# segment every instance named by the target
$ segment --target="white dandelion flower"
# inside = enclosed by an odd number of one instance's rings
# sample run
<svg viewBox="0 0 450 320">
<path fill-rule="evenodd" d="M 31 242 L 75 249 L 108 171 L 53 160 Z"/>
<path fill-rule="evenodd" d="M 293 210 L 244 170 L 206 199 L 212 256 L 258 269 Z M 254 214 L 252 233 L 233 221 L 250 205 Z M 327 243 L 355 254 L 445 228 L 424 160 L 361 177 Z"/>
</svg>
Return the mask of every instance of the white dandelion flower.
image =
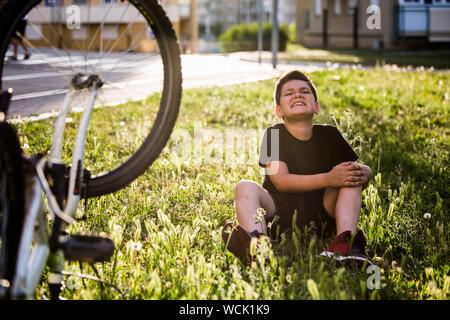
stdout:
<svg viewBox="0 0 450 320">
<path fill-rule="evenodd" d="M 424 218 L 426 219 L 430 219 L 431 217 L 431 213 L 428 213 L 428 212 L 424 214 Z"/>
<path fill-rule="evenodd" d="M 136 251 L 140 251 L 142 248 L 142 243 L 140 242 L 133 242 L 132 240 L 131 245 L 132 246 L 130 246 L 132 250 Z"/>
<path fill-rule="evenodd" d="M 333 78 L 333 80 L 337 80 L 336 81 L 341 79 L 342 78 L 338 75 L 334 75 Z"/>
<path fill-rule="evenodd" d="M 286 282 L 290 284 L 292 283 L 292 279 L 290 275 L 288 275 L 290 274 L 286 275 L 285 279 L 286 277 Z"/>
</svg>

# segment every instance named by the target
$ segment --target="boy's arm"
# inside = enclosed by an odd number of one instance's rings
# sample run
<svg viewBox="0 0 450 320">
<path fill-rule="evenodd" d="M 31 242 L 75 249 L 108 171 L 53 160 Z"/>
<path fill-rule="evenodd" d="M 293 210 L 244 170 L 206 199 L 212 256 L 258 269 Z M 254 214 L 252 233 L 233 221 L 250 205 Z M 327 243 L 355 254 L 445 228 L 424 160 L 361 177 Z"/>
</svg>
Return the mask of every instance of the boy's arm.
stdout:
<svg viewBox="0 0 450 320">
<path fill-rule="evenodd" d="M 335 166 L 330 172 L 311 175 L 304 175 L 290 174 L 286 163 L 281 161 L 272 161 L 267 163 L 267 172 L 272 182 L 279 192 L 304 192 L 327 188 L 328 187 L 352 187 L 361 186 L 368 183 L 370 176 L 370 169 L 369 167 L 352 162 L 345 162 Z"/>
</svg>

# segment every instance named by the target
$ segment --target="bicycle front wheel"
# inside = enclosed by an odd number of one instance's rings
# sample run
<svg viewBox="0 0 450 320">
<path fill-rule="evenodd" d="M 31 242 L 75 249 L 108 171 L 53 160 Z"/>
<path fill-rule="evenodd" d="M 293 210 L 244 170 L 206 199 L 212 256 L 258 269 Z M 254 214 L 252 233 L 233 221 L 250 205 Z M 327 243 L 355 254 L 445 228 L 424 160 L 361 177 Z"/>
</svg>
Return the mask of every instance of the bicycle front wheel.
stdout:
<svg viewBox="0 0 450 320">
<path fill-rule="evenodd" d="M 23 149 L 30 154 L 43 152 L 50 149 L 52 130 L 52 117 L 61 106 L 67 92 L 72 92 L 71 108 L 75 111 L 67 118 L 66 138 L 63 148 L 64 162 L 69 163 L 77 121 L 89 98 L 89 90 L 74 87 L 74 79 L 81 74 L 87 77 L 91 75 L 98 76 L 104 84 L 97 99 L 96 108 L 92 115 L 86 140 L 85 166 L 93 175 L 87 189 L 88 197 L 100 196 L 121 189 L 143 173 L 157 158 L 169 139 L 178 114 L 181 96 L 181 65 L 179 48 L 174 28 L 158 1 L 152 0 L 113 1 L 107 2 L 87 1 L 82 5 L 73 5 L 71 1 L 44 2 L 39 0 L 17 0 L 8 2 L 0 13 L 0 39 L 4 39 L 0 49 L 0 61 L 1 89 L 13 88 L 14 92 L 8 119 L 17 127 Z M 19 31 L 24 19 L 26 23 L 25 32 Z"/>
</svg>

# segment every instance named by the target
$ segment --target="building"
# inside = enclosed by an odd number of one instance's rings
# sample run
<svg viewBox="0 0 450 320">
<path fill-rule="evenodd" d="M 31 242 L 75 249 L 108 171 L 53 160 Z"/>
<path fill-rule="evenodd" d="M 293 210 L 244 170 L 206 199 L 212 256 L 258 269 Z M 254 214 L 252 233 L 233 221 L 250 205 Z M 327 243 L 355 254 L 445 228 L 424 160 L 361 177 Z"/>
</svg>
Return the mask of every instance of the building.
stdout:
<svg viewBox="0 0 450 320">
<path fill-rule="evenodd" d="M 426 47 L 437 43 L 447 45 L 450 41 L 450 0 L 303 0 L 297 0 L 296 42 L 309 47 L 358 48 L 370 48 L 374 49 L 389 48 Z"/>
<path fill-rule="evenodd" d="M 28 26 L 26 31 L 27 39 L 31 41 L 33 45 L 42 47 L 51 46 L 68 49 L 79 50 L 103 50 L 107 47 L 112 51 L 152 52 L 156 50 L 152 32 L 146 29 L 147 24 L 144 18 L 133 6 L 129 6 L 127 2 L 115 0 L 45 0 L 28 14 Z M 197 0 L 165 0 L 160 1 L 176 32 L 182 49 L 186 51 L 196 52 L 198 36 L 197 7 Z"/>
<path fill-rule="evenodd" d="M 291 24 L 296 22 L 296 0 L 279 0 L 278 19 L 279 23 L 282 24 Z"/>
</svg>

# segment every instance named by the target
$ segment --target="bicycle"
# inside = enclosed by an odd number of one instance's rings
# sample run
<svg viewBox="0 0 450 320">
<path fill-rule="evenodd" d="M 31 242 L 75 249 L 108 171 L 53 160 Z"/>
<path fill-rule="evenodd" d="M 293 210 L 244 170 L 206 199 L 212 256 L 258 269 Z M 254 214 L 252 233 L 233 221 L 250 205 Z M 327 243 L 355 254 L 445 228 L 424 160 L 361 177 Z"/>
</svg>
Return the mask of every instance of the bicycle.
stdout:
<svg viewBox="0 0 450 320">
<path fill-rule="evenodd" d="M 158 157 L 169 139 L 178 115 L 181 97 L 181 66 L 179 46 L 173 26 L 161 5 L 155 0 L 135 0 L 114 2 L 110 5 L 91 5 L 91 1 L 81 7 L 81 27 L 72 33 L 72 40 L 68 41 L 68 27 L 69 1 L 47 2 L 55 6 L 47 6 L 40 0 L 17 0 L 7 2 L 0 12 L 0 88 L 2 93 L 0 103 L 0 154 L 0 225 L 1 229 L 0 258 L 0 298 L 13 299 L 32 299 L 47 264 L 50 268 L 48 282 L 52 299 L 57 299 L 61 292 L 64 261 L 85 261 L 91 263 L 109 260 L 114 251 L 114 243 L 106 237 L 66 234 L 65 228 L 78 219 L 76 215 L 81 200 L 104 195 L 122 189 L 146 171 Z M 94 120 L 95 106 L 115 103 L 110 101 L 101 103 L 101 97 L 108 98 L 122 88 L 126 94 L 133 90 L 148 95 L 150 86 L 155 93 L 143 103 L 136 103 L 129 99 L 120 103 L 137 112 L 136 119 L 144 119 L 145 123 L 133 137 L 133 143 L 118 141 L 118 147 L 104 146 L 95 152 L 91 160 L 84 152 L 95 143 L 95 137 L 88 130 L 88 124 L 96 123 L 105 131 L 112 127 L 111 145 L 117 129 L 132 130 L 132 126 L 126 128 L 113 116 L 124 108 L 116 107 Z M 38 121 L 23 120 L 13 114 L 26 110 L 29 115 L 58 105 L 62 104 L 55 121 L 49 156 L 39 154 L 32 156 L 25 154 L 31 140 L 41 144 L 39 148 L 48 148 L 47 136 L 40 136 Z M 34 30 L 33 41 L 21 36 L 32 52 L 32 57 L 25 62 L 11 62 L 7 60 L 8 45 L 19 21 L 26 16 L 29 30 Z M 24 93 L 20 81 L 28 77 L 49 76 L 45 90 L 61 97 L 55 102 L 52 95 L 41 97 L 31 105 L 27 104 L 30 94 Z M 63 141 L 67 124 L 74 126 L 73 119 L 80 117 L 72 154 Z M 95 160 L 98 155 L 106 155 L 114 163 L 112 168 L 98 167 Z M 88 100 L 81 114 L 68 112 L 75 109 L 74 105 L 83 102 L 81 98 Z M 129 75 L 139 74 L 140 79 L 121 81 L 119 72 Z M 35 130 L 33 136 L 24 137 L 22 128 Z M 93 36 L 80 40 L 80 29 Z M 148 72 L 138 73 L 140 68 L 148 68 Z M 70 166 L 64 160 L 72 155 Z M 53 83 L 56 87 L 52 89 L 47 86 Z M 47 212 L 53 222 L 48 221 Z M 149 61 L 150 66 L 143 67 Z"/>
</svg>

